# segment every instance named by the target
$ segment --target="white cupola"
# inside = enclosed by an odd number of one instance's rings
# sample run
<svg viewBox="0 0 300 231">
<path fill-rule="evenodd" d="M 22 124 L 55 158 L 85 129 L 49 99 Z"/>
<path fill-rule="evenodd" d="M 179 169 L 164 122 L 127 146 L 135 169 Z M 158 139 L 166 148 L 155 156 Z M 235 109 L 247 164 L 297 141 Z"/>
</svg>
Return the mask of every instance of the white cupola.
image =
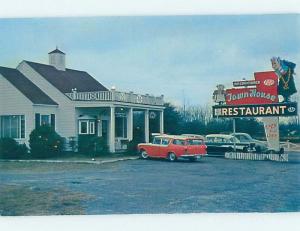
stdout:
<svg viewBox="0 0 300 231">
<path fill-rule="evenodd" d="M 65 66 L 65 53 L 61 51 L 56 47 L 56 49 L 48 53 L 49 55 L 49 64 L 53 66 L 57 69 L 63 71 L 65 71 L 66 67 Z"/>
</svg>

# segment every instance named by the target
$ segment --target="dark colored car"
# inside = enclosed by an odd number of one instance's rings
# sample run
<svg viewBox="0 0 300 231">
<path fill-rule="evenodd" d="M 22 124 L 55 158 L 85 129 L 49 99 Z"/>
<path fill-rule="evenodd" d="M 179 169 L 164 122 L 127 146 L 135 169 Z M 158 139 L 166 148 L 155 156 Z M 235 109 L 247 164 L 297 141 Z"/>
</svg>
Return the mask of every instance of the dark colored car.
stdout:
<svg viewBox="0 0 300 231">
<path fill-rule="evenodd" d="M 226 151 L 227 152 L 231 152 L 235 150 L 238 152 L 248 152 L 253 151 L 254 145 L 254 144 L 247 143 L 243 143 L 238 140 L 238 139 L 231 135 L 217 134 L 211 134 L 206 136 L 206 140 L 205 143 L 207 146 L 207 153 L 213 155 L 224 155 Z"/>
</svg>

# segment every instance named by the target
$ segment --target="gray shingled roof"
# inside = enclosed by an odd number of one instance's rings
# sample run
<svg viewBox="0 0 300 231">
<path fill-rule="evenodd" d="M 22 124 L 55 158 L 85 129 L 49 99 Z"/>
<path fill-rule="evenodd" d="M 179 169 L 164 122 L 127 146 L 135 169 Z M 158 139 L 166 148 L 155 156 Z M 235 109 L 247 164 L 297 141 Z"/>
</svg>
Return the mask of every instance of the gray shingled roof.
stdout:
<svg viewBox="0 0 300 231">
<path fill-rule="evenodd" d="M 15 87 L 31 101 L 32 103 L 36 104 L 55 105 L 59 105 L 47 95 L 39 88 L 22 74 L 22 73 L 15 69 L 0 66 L 0 74 L 5 78 Z"/>
<path fill-rule="evenodd" d="M 63 93 L 68 93 L 72 92 L 72 89 L 76 88 L 78 92 L 104 91 L 108 91 L 109 90 L 105 87 L 90 75 L 87 72 L 69 69 L 67 69 L 64 71 L 59 70 L 54 67 L 50 65 L 42 64 L 28 61 L 24 61 L 28 64 L 36 71 L 55 87 Z"/>
</svg>

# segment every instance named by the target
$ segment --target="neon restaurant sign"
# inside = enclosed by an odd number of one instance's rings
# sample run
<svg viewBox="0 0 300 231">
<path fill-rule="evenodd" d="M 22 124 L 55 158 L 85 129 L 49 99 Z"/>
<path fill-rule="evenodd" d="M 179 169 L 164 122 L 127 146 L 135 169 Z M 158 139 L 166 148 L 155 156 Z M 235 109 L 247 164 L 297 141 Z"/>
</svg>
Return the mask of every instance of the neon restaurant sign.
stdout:
<svg viewBox="0 0 300 231">
<path fill-rule="evenodd" d="M 213 106 L 213 117 L 221 118 L 242 117 L 267 117 L 290 116 L 297 116 L 298 111 L 297 108 L 297 102 L 290 102 L 288 101 L 279 103 L 278 96 L 278 91 L 279 87 L 278 82 L 278 76 L 275 71 L 268 71 L 264 72 L 254 72 L 254 80 L 233 81 L 233 88 L 225 89 L 224 85 L 218 85 L 216 90 L 214 92 L 213 97 L 217 105 Z"/>
<path fill-rule="evenodd" d="M 297 103 L 293 102 L 288 103 L 265 104 L 257 105 L 259 104 L 245 105 L 217 105 L 213 106 L 213 117 L 221 118 L 240 117 L 259 117 L 282 116 L 296 116 L 297 114 Z"/>
</svg>

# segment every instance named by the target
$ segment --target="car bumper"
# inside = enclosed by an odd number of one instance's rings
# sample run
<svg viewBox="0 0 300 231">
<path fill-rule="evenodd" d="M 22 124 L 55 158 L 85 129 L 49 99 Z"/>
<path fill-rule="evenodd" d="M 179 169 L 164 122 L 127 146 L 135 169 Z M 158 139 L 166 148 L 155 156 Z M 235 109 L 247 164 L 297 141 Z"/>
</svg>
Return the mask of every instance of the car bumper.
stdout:
<svg viewBox="0 0 300 231">
<path fill-rule="evenodd" d="M 207 156 L 207 154 L 185 154 L 178 157 L 181 158 L 188 158 L 186 159 L 190 158 L 194 158 L 199 159 L 205 156 Z"/>
</svg>

